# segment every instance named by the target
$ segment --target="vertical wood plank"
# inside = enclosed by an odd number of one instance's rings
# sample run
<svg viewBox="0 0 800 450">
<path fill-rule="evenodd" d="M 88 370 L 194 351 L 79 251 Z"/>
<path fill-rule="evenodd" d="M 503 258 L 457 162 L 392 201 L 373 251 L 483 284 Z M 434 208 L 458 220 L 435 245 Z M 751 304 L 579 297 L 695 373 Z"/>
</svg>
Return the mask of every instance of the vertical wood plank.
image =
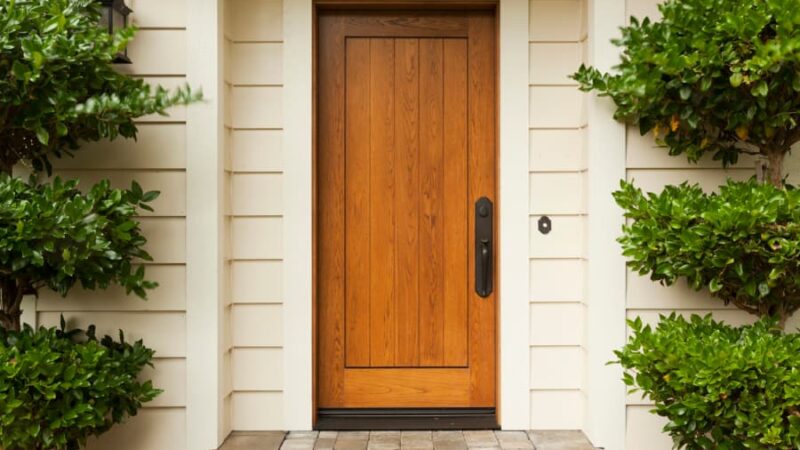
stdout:
<svg viewBox="0 0 800 450">
<path fill-rule="evenodd" d="M 446 39 L 444 43 L 444 186 L 443 194 L 444 210 L 444 243 L 444 296 L 443 326 L 444 334 L 444 366 L 467 366 L 468 260 L 467 249 L 471 244 L 468 239 L 468 197 L 467 180 L 468 176 L 467 157 L 467 42 L 462 39 Z"/>
<path fill-rule="evenodd" d="M 497 205 L 495 190 L 496 115 L 495 110 L 495 47 L 494 16 L 476 11 L 469 16 L 469 81 L 468 120 L 470 172 L 469 180 L 471 205 L 482 196 L 487 196 Z M 474 291 L 475 278 L 474 270 L 470 270 L 470 296 L 469 321 L 471 406 L 495 405 L 496 392 L 496 310 L 497 288 L 489 298 L 481 298 Z M 475 255 L 474 245 L 469 245 L 470 268 L 474 267 Z M 474 214 L 470 214 L 470 242 L 474 242 Z M 497 220 L 499 208 L 495 208 L 494 242 L 497 242 Z M 493 267 L 496 281 L 496 247 L 495 243 Z"/>
<path fill-rule="evenodd" d="M 442 39 L 421 39 L 420 44 L 420 240 L 420 328 L 419 332 L 420 346 L 420 366 L 440 366 L 443 362 L 443 330 L 442 326 L 444 310 L 443 299 L 443 195 L 443 45 Z"/>
<path fill-rule="evenodd" d="M 319 226 L 317 279 L 320 285 L 317 298 L 319 337 L 318 347 L 320 356 L 318 367 L 319 406 L 323 407 L 342 403 L 344 396 L 344 257 L 344 122 L 344 39 L 341 31 L 343 22 L 341 18 L 326 16 L 319 19 L 320 35 L 328 38 L 319 40 L 318 105 L 319 110 L 318 133 L 320 144 L 317 155 L 318 171 L 325 176 L 319 184 L 317 209 Z"/>
<path fill-rule="evenodd" d="M 395 217 L 394 204 L 395 188 L 394 163 L 395 159 L 394 136 L 394 39 L 370 39 L 370 192 L 370 314 L 370 366 L 393 366 L 395 359 L 395 341 L 396 337 L 394 268 L 395 260 Z M 353 235 L 358 240 L 364 236 Z"/>
<path fill-rule="evenodd" d="M 419 171 L 419 39 L 397 39 L 395 43 L 395 88 L 396 192 L 395 205 L 397 246 L 396 251 L 396 265 L 395 290 L 397 294 L 396 337 L 396 366 L 417 366 L 419 362 Z"/>
<path fill-rule="evenodd" d="M 370 366 L 370 243 L 371 239 L 370 228 L 370 91 L 370 40 L 364 39 L 346 39 L 345 140 L 346 151 L 345 186 L 346 197 L 345 204 L 346 217 L 345 232 L 346 252 L 345 256 L 346 272 L 345 292 L 346 302 L 345 318 L 346 322 L 346 365 L 350 367 Z"/>
</svg>

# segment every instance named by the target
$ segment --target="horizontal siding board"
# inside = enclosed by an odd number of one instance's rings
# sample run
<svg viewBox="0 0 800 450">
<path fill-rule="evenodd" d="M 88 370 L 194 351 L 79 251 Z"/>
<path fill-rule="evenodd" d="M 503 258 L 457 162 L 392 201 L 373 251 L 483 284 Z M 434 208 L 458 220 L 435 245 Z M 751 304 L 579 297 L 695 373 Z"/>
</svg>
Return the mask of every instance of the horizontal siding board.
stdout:
<svg viewBox="0 0 800 450">
<path fill-rule="evenodd" d="M 572 128 L 579 128 L 584 124 L 583 109 L 583 95 L 577 87 L 565 86 L 532 86 L 530 90 L 530 127 L 535 129 Z"/>
<path fill-rule="evenodd" d="M 187 51 L 186 46 L 186 31 L 173 29 L 165 30 L 153 30 L 143 29 L 138 31 L 135 37 L 128 46 L 128 55 L 133 64 L 117 66 L 121 72 L 132 75 L 181 76 L 186 74 Z"/>
<path fill-rule="evenodd" d="M 530 261 L 530 300 L 534 302 L 579 302 L 583 297 L 583 262 L 579 259 L 541 259 Z"/>
<path fill-rule="evenodd" d="M 551 230 L 547 235 L 538 231 L 537 223 L 541 216 L 531 216 L 530 223 L 531 236 L 530 241 L 530 252 L 531 258 L 579 258 L 583 256 L 584 220 L 582 216 L 550 216 L 551 224 Z"/>
<path fill-rule="evenodd" d="M 673 448 L 672 441 L 668 434 L 662 431 L 667 422 L 666 418 L 650 413 L 651 407 L 647 406 L 628 406 L 626 412 L 626 449 L 633 449 L 662 450 L 669 450 Z"/>
<path fill-rule="evenodd" d="M 580 214 L 584 212 L 583 198 L 582 177 L 579 172 L 547 173 L 537 173 L 530 174 L 530 213 L 535 215 L 550 214 Z"/>
<path fill-rule="evenodd" d="M 558 42 L 569 41 L 579 41 L 581 36 L 580 15 L 580 2 L 576 0 L 531 0 L 529 11 L 530 16 L 529 20 L 530 40 L 538 42 L 554 41 Z"/>
<path fill-rule="evenodd" d="M 232 233 L 232 259 L 244 259 L 248 260 L 259 259 L 278 259 L 282 258 L 283 232 L 283 223 L 281 218 L 261 218 L 237 217 L 232 219 L 231 225 Z"/>
<path fill-rule="evenodd" d="M 576 86 L 577 82 L 568 77 L 580 67 L 582 56 L 582 45 L 576 42 L 541 43 L 537 42 L 529 44 L 530 78 L 530 85 L 565 85 Z"/>
<path fill-rule="evenodd" d="M 584 351 L 579 347 L 533 347 L 530 354 L 530 388 L 535 390 L 556 389 L 579 389 L 583 386 L 584 363 Z"/>
<path fill-rule="evenodd" d="M 549 391 L 535 390 L 530 393 L 531 421 L 531 429 L 538 430 L 578 430 L 583 428 L 584 405 L 585 401 L 584 396 L 579 390 L 569 390 Z M 632 450 L 640 448 L 630 447 Z"/>
<path fill-rule="evenodd" d="M 156 357 L 185 357 L 185 314 L 176 312 L 81 312 L 77 313 L 63 313 L 69 328 L 80 328 L 85 329 L 91 324 L 96 325 L 98 335 L 108 335 L 118 337 L 120 328 L 124 331 L 126 340 L 131 341 L 142 339 L 145 345 L 156 351 Z M 60 319 L 60 312 L 38 312 L 38 324 L 49 327 L 58 326 Z"/>
<path fill-rule="evenodd" d="M 280 303 L 283 297 L 283 263 L 279 261 L 234 261 L 231 266 L 232 288 L 232 303 Z"/>
<path fill-rule="evenodd" d="M 138 125 L 138 134 L 137 139 L 117 139 L 113 141 L 103 141 L 84 144 L 74 158 L 63 158 L 54 160 L 53 164 L 56 169 L 181 169 L 186 167 L 186 130 L 184 124 L 173 124 L 143 123 Z"/>
<path fill-rule="evenodd" d="M 268 86 L 246 87 L 240 86 L 232 88 L 231 119 L 232 127 L 238 129 L 270 129 L 281 128 L 283 121 L 282 116 L 283 112 L 282 87 Z"/>
<path fill-rule="evenodd" d="M 711 297 L 707 290 L 696 291 L 688 286 L 686 282 L 682 279 L 672 286 L 664 286 L 657 282 L 652 282 L 648 275 L 642 276 L 635 273 L 629 273 L 627 279 L 627 302 L 628 308 L 637 309 L 700 309 L 721 308 L 723 304 L 721 300 Z"/>
<path fill-rule="evenodd" d="M 274 172 L 283 170 L 282 130 L 233 130 L 232 135 L 232 169 L 237 172 Z"/>
<path fill-rule="evenodd" d="M 236 348 L 231 351 L 233 380 L 232 388 L 237 391 L 281 391 L 283 384 L 283 350 L 278 348 Z"/>
<path fill-rule="evenodd" d="M 232 43 L 230 47 L 230 72 L 229 81 L 235 85 L 279 85 L 283 82 L 282 69 L 283 56 L 281 43 Z"/>
<path fill-rule="evenodd" d="M 660 192 L 665 185 L 678 185 L 686 181 L 692 184 L 697 183 L 706 191 L 715 191 L 729 179 L 740 180 L 746 180 L 754 176 L 754 170 L 750 168 L 732 168 L 727 170 L 717 169 L 701 169 L 676 169 L 664 170 L 660 169 L 634 170 L 628 170 L 627 177 L 629 181 L 634 181 L 636 186 L 647 192 Z"/>
<path fill-rule="evenodd" d="M 577 303 L 555 303 L 551 304 L 533 303 L 530 306 L 530 345 L 535 346 L 579 346 L 583 344 L 584 328 L 585 324 L 584 315 L 584 307 Z"/>
<path fill-rule="evenodd" d="M 186 416 L 184 408 L 151 408 L 142 410 L 135 416 L 127 419 L 125 423 L 115 426 L 107 433 L 97 438 L 91 438 L 87 446 L 87 450 L 104 450 L 113 449 L 136 450 L 186 449 Z"/>
<path fill-rule="evenodd" d="M 283 177 L 279 174 L 268 174 L 248 173 L 246 174 L 233 174 L 232 179 L 232 214 L 238 216 L 258 216 L 281 215 L 283 211 Z"/>
<path fill-rule="evenodd" d="M 146 278 L 160 284 L 157 288 L 148 292 L 148 300 L 143 300 L 132 294 L 127 295 L 124 288 L 114 285 L 105 290 L 86 291 L 76 286 L 65 299 L 51 290 L 42 290 L 36 306 L 39 311 L 178 311 L 185 310 L 186 268 L 181 265 L 147 265 L 146 270 Z"/>
<path fill-rule="evenodd" d="M 577 171 L 586 167 L 583 158 L 583 134 L 581 130 L 530 130 L 530 153 L 529 158 L 531 171 L 543 172 L 548 171 Z"/>
<path fill-rule="evenodd" d="M 235 42 L 240 41 L 281 41 L 283 37 L 283 29 L 282 0 L 227 0 L 227 18 L 228 22 L 225 27 L 227 36 Z"/>
<path fill-rule="evenodd" d="M 148 241 L 144 248 L 148 251 L 153 259 L 153 263 L 166 264 L 182 264 L 186 262 L 186 220 L 183 218 L 165 218 L 143 217 L 139 219 L 141 231 L 147 237 Z"/>
<path fill-rule="evenodd" d="M 671 156 L 667 148 L 657 144 L 651 134 L 642 136 L 636 127 L 627 127 L 627 141 L 626 164 L 629 169 L 680 169 L 684 168 L 691 169 L 703 168 L 720 169 L 722 163 L 713 160 L 713 154 L 708 154 L 696 163 L 689 162 L 685 155 Z M 753 167 L 754 162 L 752 156 L 742 154 L 736 168 L 746 168 Z"/>
<path fill-rule="evenodd" d="M 151 402 L 145 404 L 145 408 L 162 407 L 182 407 L 186 406 L 186 361 L 182 358 L 170 358 L 168 359 L 156 359 L 153 363 L 153 367 L 145 367 L 139 378 L 141 380 L 151 380 L 156 388 L 163 390 L 163 392 Z"/>
<path fill-rule="evenodd" d="M 187 0 L 127 0 L 127 4 L 133 11 L 131 16 L 132 23 L 142 29 L 153 28 L 186 28 L 186 14 Z"/>
<path fill-rule="evenodd" d="M 233 430 L 244 431 L 283 430 L 283 395 L 279 392 L 234 392 L 231 396 L 232 426 Z"/>
<path fill-rule="evenodd" d="M 694 310 L 672 309 L 652 310 L 627 309 L 627 319 L 640 318 L 643 323 L 654 326 L 658 324 L 661 316 L 668 316 L 674 312 L 688 319 L 690 316 L 695 315 L 703 316 L 709 313 L 713 313 L 715 320 L 722 321 L 733 326 L 738 326 L 752 323 L 756 320 L 755 316 L 747 314 L 746 312 L 734 309 Z M 792 329 L 792 319 L 787 325 L 787 329 Z"/>
<path fill-rule="evenodd" d="M 652 0 L 627 0 L 626 6 L 627 8 L 627 16 L 631 17 L 632 16 L 641 20 L 648 16 L 652 20 L 661 20 L 661 14 L 658 8 L 659 2 Z"/>
<path fill-rule="evenodd" d="M 231 306 L 232 333 L 233 347 L 281 347 L 283 340 L 283 313 L 281 305 L 241 305 Z"/>
</svg>

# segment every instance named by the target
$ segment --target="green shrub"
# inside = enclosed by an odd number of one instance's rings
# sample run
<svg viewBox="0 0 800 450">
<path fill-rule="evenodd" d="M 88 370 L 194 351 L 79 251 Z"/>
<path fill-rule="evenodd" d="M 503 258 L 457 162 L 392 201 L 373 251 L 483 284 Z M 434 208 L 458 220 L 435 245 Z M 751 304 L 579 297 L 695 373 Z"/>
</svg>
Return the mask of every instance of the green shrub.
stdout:
<svg viewBox="0 0 800 450">
<path fill-rule="evenodd" d="M 781 333 L 770 320 L 763 320 L 751 326 L 732 327 L 707 317 L 693 316 L 690 321 L 674 314 L 663 318 L 655 329 L 643 325 L 639 319 L 629 322 L 633 333 L 627 345 L 616 353 L 620 364 L 626 369 L 625 383 L 648 396 L 655 404 L 654 413 L 669 419 L 664 431 L 670 434 L 678 448 L 695 449 L 800 449 L 800 369 L 800 335 Z"/>
<path fill-rule="evenodd" d="M 782 160 L 793 144 L 800 141 L 800 21 L 797 0 L 666 0 L 659 8 L 663 18 L 658 22 L 632 20 L 630 25 L 622 28 L 622 37 L 612 42 L 623 48 L 622 58 L 614 74 L 602 73 L 593 68 L 582 67 L 574 76 L 584 90 L 594 90 L 613 99 L 617 107 L 615 117 L 638 126 L 642 134 L 653 131 L 673 156 L 683 154 L 694 162 L 707 153 L 727 164 L 735 163 L 741 153 L 759 153 L 769 159 L 770 181 L 777 186 L 782 182 Z"/>
<path fill-rule="evenodd" d="M 121 331 L 118 342 L 107 336 L 100 340 L 95 337 L 94 326 L 84 332 L 80 330 L 64 331 L 63 318 L 61 329 L 54 328 L 34 330 L 27 326 L 20 332 L 0 330 L 0 448 L 7 450 L 49 449 L 74 450 L 85 444 L 88 437 L 101 434 L 127 417 L 135 415 L 142 404 L 155 398 L 160 392 L 150 381 L 141 382 L 136 379 L 143 368 L 151 364 L 154 352 L 139 341 L 132 344 L 125 342 Z"/>
<path fill-rule="evenodd" d="M 116 55 L 132 40 L 136 30 L 132 28 L 121 29 L 113 36 L 99 26 L 101 15 L 99 0 L 0 0 L 0 168 L 7 173 L 16 162 L 30 163 L 37 170 L 50 169 L 49 158 L 70 155 L 84 142 L 119 137 L 131 138 L 136 136 L 135 118 L 154 113 L 163 114 L 170 106 L 190 103 L 200 98 L 186 86 L 172 93 L 160 87 L 151 87 L 142 79 L 133 78 L 115 70 L 111 64 Z"/>
<path fill-rule="evenodd" d="M 158 192 L 145 192 L 134 182 L 130 190 L 111 189 L 107 180 L 96 184 L 84 194 L 77 190 L 78 181 L 62 181 L 57 178 L 50 184 L 38 184 L 34 181 L 27 182 L 0 174 L 0 291 L 2 295 L 2 310 L 0 314 L 0 326 L 7 329 L 19 329 L 20 303 L 24 295 L 37 293 L 41 288 L 49 288 L 64 295 L 77 283 L 87 289 L 107 288 L 111 283 L 120 284 L 129 292 L 145 298 L 147 289 L 155 288 L 156 284 L 145 279 L 144 267 L 135 262 L 152 259 L 143 248 L 146 241 L 135 218 L 139 208 L 150 209 L 147 203 L 158 197 Z"/>
<path fill-rule="evenodd" d="M 629 220 L 620 239 L 629 267 L 641 274 L 649 274 L 652 279 L 668 286 L 683 277 L 693 289 L 708 288 L 713 295 L 752 314 L 777 317 L 780 325 L 800 307 L 800 191 L 781 189 L 754 181 L 740 182 L 727 181 L 719 193 L 706 194 L 696 185 L 667 186 L 660 194 L 645 194 L 631 183 L 621 182 L 621 189 L 613 194 Z"/>
</svg>

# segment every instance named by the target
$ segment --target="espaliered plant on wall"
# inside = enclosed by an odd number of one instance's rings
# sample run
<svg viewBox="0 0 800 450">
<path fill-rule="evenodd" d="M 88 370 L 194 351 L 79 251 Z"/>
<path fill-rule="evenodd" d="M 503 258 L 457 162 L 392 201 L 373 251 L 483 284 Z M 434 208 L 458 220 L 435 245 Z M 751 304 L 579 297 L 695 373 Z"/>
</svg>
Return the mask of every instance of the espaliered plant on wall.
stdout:
<svg viewBox="0 0 800 450">
<path fill-rule="evenodd" d="M 757 179 L 744 182 L 728 181 L 718 193 L 707 193 L 687 183 L 646 194 L 625 180 L 614 196 L 629 220 L 619 240 L 632 270 L 668 286 L 683 278 L 696 290 L 705 289 L 716 297 L 762 319 L 756 326 L 737 329 L 699 316 L 688 322 L 676 315 L 662 317 L 657 330 L 634 320 L 629 344 L 617 353 L 628 385 L 640 389 L 655 402 L 654 412 L 670 419 L 664 430 L 670 433 L 677 447 L 694 449 L 797 448 L 800 444 L 800 399 L 793 393 L 800 389 L 800 380 L 794 375 L 796 336 L 780 333 L 789 318 L 800 306 L 800 193 L 785 187 L 784 158 L 800 139 L 800 20 L 795 0 L 668 0 L 659 7 L 663 18 L 659 21 L 633 19 L 614 43 L 623 48 L 621 61 L 612 74 L 584 66 L 573 76 L 584 90 L 610 97 L 617 106 L 615 117 L 653 136 L 672 156 L 682 156 L 695 163 L 706 155 L 726 166 L 738 163 L 740 155 L 755 155 L 760 170 Z"/>
<path fill-rule="evenodd" d="M 40 180 L 39 173 L 51 175 L 53 158 L 71 157 L 86 142 L 136 137 L 135 118 L 151 114 L 165 114 L 170 107 L 200 100 L 200 95 L 187 87 L 171 92 L 117 72 L 110 63 L 134 36 L 134 28 L 119 29 L 113 36 L 100 26 L 101 12 L 98 0 L 0 0 L 0 449 L 78 449 L 88 437 L 104 432 L 159 394 L 150 383 L 137 381 L 140 370 L 152 361 L 153 351 L 138 343 L 95 338 L 93 326 L 87 332 L 66 330 L 20 327 L 22 296 L 35 295 L 42 289 L 52 289 L 65 296 L 76 284 L 86 289 L 103 289 L 114 283 L 143 298 L 156 284 L 146 279 L 142 261 L 150 260 L 136 215 L 158 196 L 158 192 L 145 192 L 135 181 L 129 189 L 113 189 L 106 180 L 79 190 L 78 181 Z M 26 180 L 13 177 L 15 166 L 35 174 Z"/>
</svg>

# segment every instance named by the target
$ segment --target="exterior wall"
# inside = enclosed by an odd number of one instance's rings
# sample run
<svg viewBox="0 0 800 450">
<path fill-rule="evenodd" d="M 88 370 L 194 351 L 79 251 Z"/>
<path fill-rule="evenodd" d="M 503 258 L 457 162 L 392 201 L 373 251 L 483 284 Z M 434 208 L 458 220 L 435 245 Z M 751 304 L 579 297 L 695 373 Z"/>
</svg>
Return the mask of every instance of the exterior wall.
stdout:
<svg viewBox="0 0 800 450">
<path fill-rule="evenodd" d="M 138 142 L 118 140 L 113 143 L 93 144 L 78 152 L 76 158 L 55 161 L 56 173 L 65 178 L 79 177 L 83 187 L 107 177 L 118 187 L 128 187 L 134 178 L 147 190 L 159 190 L 162 194 L 153 205 L 155 213 L 142 212 L 141 223 L 148 240 L 147 248 L 155 261 L 146 264 L 148 277 L 159 282 L 160 287 L 150 293 L 148 302 L 126 296 L 123 290 L 117 288 L 106 291 L 88 292 L 73 291 L 67 299 L 46 291 L 36 303 L 36 320 L 39 325 L 56 326 L 62 312 L 71 326 L 97 325 L 99 333 L 115 335 L 121 327 L 129 340 L 141 339 L 156 351 L 154 367 L 145 373 L 165 392 L 126 424 L 91 442 L 90 448 L 114 448 L 124 443 L 124 449 L 186 448 L 186 179 L 186 108 L 177 108 L 167 117 L 146 117 L 140 121 Z M 185 83 L 187 57 L 186 0 L 127 0 L 134 11 L 133 20 L 141 29 L 129 50 L 133 65 L 119 67 L 124 71 L 168 88 Z"/>
<path fill-rule="evenodd" d="M 231 185 L 230 217 L 231 225 L 231 288 L 225 301 L 229 303 L 232 335 L 230 358 L 232 366 L 231 425 L 233 430 L 269 430 L 283 427 L 283 229 L 283 88 L 282 66 L 283 30 L 282 0 L 226 0 L 229 13 L 225 26 L 226 41 L 229 48 L 228 87 L 230 94 L 230 116 L 227 124 L 231 151 L 229 166 Z"/>
<path fill-rule="evenodd" d="M 585 398 L 585 364 L 586 360 L 584 275 L 586 268 L 585 238 L 586 212 L 585 178 L 587 169 L 584 143 L 586 131 L 585 97 L 569 77 L 585 59 L 587 39 L 586 2 L 582 0 L 530 0 L 530 159 L 530 410 L 530 427 L 534 429 L 582 429 Z M 539 232 L 537 222 L 545 214 L 552 220 L 552 231 L 546 235 Z"/>
</svg>

